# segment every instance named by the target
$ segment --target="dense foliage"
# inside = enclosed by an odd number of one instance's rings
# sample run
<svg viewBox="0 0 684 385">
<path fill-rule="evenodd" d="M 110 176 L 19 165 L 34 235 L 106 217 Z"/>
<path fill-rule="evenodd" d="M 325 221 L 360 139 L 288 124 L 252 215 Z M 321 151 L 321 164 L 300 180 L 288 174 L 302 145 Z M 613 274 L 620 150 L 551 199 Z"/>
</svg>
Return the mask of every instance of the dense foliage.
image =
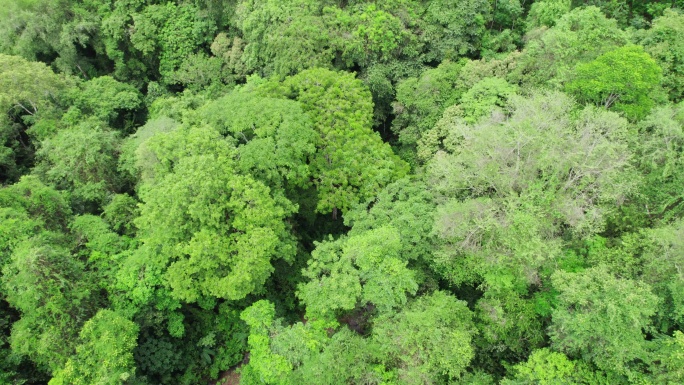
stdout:
<svg viewBox="0 0 684 385">
<path fill-rule="evenodd" d="M 306 384 L 457 385 L 684 384 L 684 0 L 657 0 L 7 0 L 0 10 L 0 385 Z"/>
</svg>

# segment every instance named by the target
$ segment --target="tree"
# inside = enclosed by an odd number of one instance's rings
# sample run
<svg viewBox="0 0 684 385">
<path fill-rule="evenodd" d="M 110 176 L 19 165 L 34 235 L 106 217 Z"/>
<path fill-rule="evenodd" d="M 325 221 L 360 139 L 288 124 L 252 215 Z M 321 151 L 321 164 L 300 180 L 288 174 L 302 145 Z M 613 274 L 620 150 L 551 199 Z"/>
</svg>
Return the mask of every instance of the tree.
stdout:
<svg viewBox="0 0 684 385">
<path fill-rule="evenodd" d="M 684 94 L 684 83 L 682 80 L 682 67 L 684 64 L 684 58 L 681 54 L 682 50 L 680 46 L 682 43 L 684 35 L 684 15 L 674 10 L 667 9 L 662 16 L 655 19 L 650 29 L 641 31 L 636 35 L 639 44 L 643 45 L 645 50 L 657 63 L 662 68 L 663 74 L 662 84 L 664 89 L 668 92 L 669 99 L 674 102 L 682 101 Z"/>
<path fill-rule="evenodd" d="M 407 300 L 407 294 L 415 294 L 417 287 L 412 271 L 406 268 L 406 263 L 399 254 L 401 245 L 399 235 L 396 229 L 389 227 L 381 227 L 349 238 L 317 244 L 308 267 L 303 273 L 310 281 L 299 286 L 298 296 L 306 305 L 307 315 L 312 318 L 333 319 L 342 312 L 369 305 L 375 307 L 382 313 L 403 306 Z"/>
<path fill-rule="evenodd" d="M 465 90 L 458 85 L 458 76 L 463 64 L 445 61 L 436 68 L 427 70 L 418 78 L 409 78 L 400 83 L 397 89 L 396 101 L 393 106 L 394 112 L 398 117 L 393 121 L 392 129 L 398 136 L 400 142 L 409 145 L 414 145 L 420 138 L 422 133 L 432 128 L 446 108 L 457 103 L 460 97 Z"/>
<path fill-rule="evenodd" d="M 548 87 L 559 88 L 567 79 L 577 63 L 588 62 L 607 52 L 629 43 L 626 34 L 618 26 L 615 20 L 607 19 L 597 7 L 587 7 L 574 9 L 557 20 L 554 27 L 547 29 L 533 30 L 528 33 L 528 42 L 509 77 L 509 81 L 533 88 Z"/>
<path fill-rule="evenodd" d="M 661 70 L 653 59 L 638 46 L 627 46 L 603 54 L 591 62 L 579 64 L 575 69 L 570 81 L 566 85 L 566 90 L 577 96 L 580 102 L 591 103 L 622 112 L 630 119 L 635 120 L 646 116 L 654 104 L 650 94 L 654 91 L 660 82 Z"/>
<path fill-rule="evenodd" d="M 683 165 L 684 160 L 684 111 L 681 104 L 674 106 L 660 106 L 653 109 L 650 114 L 638 123 L 639 140 L 634 143 L 635 161 L 639 170 L 643 176 L 644 180 L 639 189 L 640 194 L 636 194 L 629 200 L 629 206 L 622 212 L 622 218 L 631 219 L 635 226 L 643 226 L 642 224 L 665 222 L 682 217 L 684 206 L 680 187 L 684 181 Z"/>
<path fill-rule="evenodd" d="M 80 76 L 87 78 L 106 70 L 109 64 L 105 55 L 87 55 L 88 51 L 102 53 L 100 39 L 100 21 L 98 4 L 86 1 L 70 2 L 60 0 L 26 1 L 21 0 L 9 3 L 3 8 L 0 18 L 3 27 L 0 31 L 0 52 L 21 56 L 30 61 L 43 60 L 63 73 Z"/>
<path fill-rule="evenodd" d="M 203 18 L 198 7 L 192 4 L 181 4 L 168 3 L 149 5 L 140 12 L 132 13 L 133 25 L 130 41 L 133 47 L 141 53 L 145 59 L 153 63 L 157 64 L 156 68 L 164 83 L 172 84 L 175 71 L 179 69 L 187 58 L 198 51 L 198 47 L 209 44 L 217 27 L 211 19 Z"/>
<path fill-rule="evenodd" d="M 147 179 L 151 178 L 158 160 L 155 155 L 148 147 L 149 140 L 156 135 L 172 131 L 179 127 L 180 123 L 173 119 L 166 116 L 162 116 L 149 119 L 146 124 L 140 127 L 132 134 L 123 140 L 121 144 L 121 151 L 118 168 L 125 177 L 132 182 L 136 182 L 142 179 Z"/>
<path fill-rule="evenodd" d="M 442 376 L 452 379 L 459 378 L 465 371 L 473 357 L 473 349 L 471 345 L 471 339 L 475 331 L 471 319 L 471 313 L 465 303 L 441 291 L 438 291 L 417 299 L 398 313 L 377 317 L 372 336 L 380 344 L 386 366 L 398 368 L 398 379 L 400 383 L 414 384 L 437 383 Z"/>
<path fill-rule="evenodd" d="M 380 384 L 382 380 L 389 380 L 393 378 L 392 373 L 386 370 L 380 362 L 380 352 L 376 343 L 359 335 L 344 327 L 330 336 L 336 322 L 329 323 L 311 319 L 307 323 L 298 322 L 287 327 L 275 318 L 274 305 L 264 300 L 255 303 L 244 311 L 240 317 L 250 325 L 250 363 L 241 370 L 241 383 L 246 384 L 335 384 L 339 383 L 362 384 Z"/>
<path fill-rule="evenodd" d="M 71 106 L 62 118 L 64 122 L 74 127 L 86 119 L 97 119 L 113 127 L 125 130 L 134 122 L 134 112 L 142 105 L 142 96 L 138 90 L 132 86 L 118 81 L 109 76 L 102 76 L 79 84 L 80 87 L 71 89 L 66 98 Z"/>
<path fill-rule="evenodd" d="M 512 371 L 514 374 L 513 379 L 506 379 L 500 384 L 504 385 L 525 384 L 554 385 L 568 385 L 575 384 L 572 378 L 575 371 L 575 364 L 570 360 L 564 354 L 551 351 L 546 348 L 535 350 L 530 356 L 527 361 L 514 366 Z"/>
<path fill-rule="evenodd" d="M 540 0 L 542 1 L 537 1 L 532 4 L 528 13 L 526 23 L 527 31 L 544 26 L 549 27 L 553 27 L 558 19 L 570 11 L 571 7 L 571 0 Z"/>
<path fill-rule="evenodd" d="M 344 8 L 328 7 L 324 8 L 324 17 L 329 30 L 335 39 L 332 45 L 340 54 L 344 67 L 351 68 L 356 64 L 362 67 L 367 67 L 376 63 L 391 63 L 403 56 L 410 57 L 413 61 L 420 54 L 421 44 L 417 35 L 411 28 L 411 24 L 416 22 L 419 4 L 398 0 L 381 3 L 365 2 L 357 2 Z"/>
<path fill-rule="evenodd" d="M 248 341 L 251 354 L 250 363 L 246 370 L 247 383 L 249 383 L 250 375 L 255 377 L 254 382 L 256 383 L 277 384 L 284 383 L 283 378 L 286 374 L 292 370 L 292 366 L 284 356 L 271 352 L 269 337 L 269 333 L 273 322 L 275 318 L 275 309 L 272 303 L 264 300 L 256 302 L 241 313 L 241 319 L 245 321 L 250 328 L 250 335 Z"/>
<path fill-rule="evenodd" d="M 684 233 L 684 224 L 681 219 L 670 225 L 652 229 L 644 229 L 634 242 L 636 247 L 625 247 L 632 258 L 639 262 L 638 278 L 643 282 L 651 286 L 654 292 L 662 299 L 658 311 L 658 315 L 655 319 L 661 331 L 666 332 L 675 327 L 681 327 L 684 323 L 684 278 L 678 266 L 681 266 L 684 247 L 682 240 Z"/>
<path fill-rule="evenodd" d="M 480 119 L 489 115 L 496 109 L 500 109 L 506 106 L 508 101 L 516 92 L 516 88 L 508 83 L 503 79 L 494 77 L 495 78 L 485 78 L 476 83 L 476 84 L 462 95 L 459 106 L 463 119 L 467 122 L 473 123 Z"/>
<path fill-rule="evenodd" d="M 338 73 L 323 69 L 315 69 L 305 71 L 287 79 L 281 84 L 266 84 L 262 86 L 262 93 L 292 98 L 300 103 L 304 112 L 308 113 L 319 137 L 316 142 L 317 151 L 310 164 L 312 174 L 318 195 L 317 211 L 323 213 L 333 212 L 333 218 L 340 209 L 343 213 L 353 205 L 374 195 L 386 185 L 404 176 L 408 170 L 408 166 L 393 153 L 391 147 L 383 142 L 377 133 L 371 130 L 372 116 L 372 100 L 369 92 L 362 82 L 349 73 Z"/>
<path fill-rule="evenodd" d="M 684 380 L 684 371 L 682 370 L 684 362 L 684 334 L 680 331 L 675 331 L 672 337 L 666 337 L 657 341 L 657 345 L 658 349 L 651 372 L 653 373 L 652 381 L 664 383 L 674 383 Z"/>
<path fill-rule="evenodd" d="M 627 124 L 613 113 L 588 108 L 572 118 L 573 101 L 561 93 L 537 94 L 529 98 L 512 98 L 511 116 L 502 121 L 496 116 L 472 125 L 457 120 L 447 128 L 448 133 L 443 141 L 444 149 L 437 152 L 428 166 L 428 180 L 440 204 L 433 231 L 445 244 L 435 255 L 435 262 L 441 272 L 454 283 L 485 281 L 495 287 L 535 282 L 538 270 L 547 258 L 551 262 L 560 252 L 560 237 L 563 233 L 575 239 L 604 229 L 607 214 L 613 212 L 616 203 L 625 199 L 627 192 L 635 188 L 637 178 L 629 164 Z"/>
<path fill-rule="evenodd" d="M 558 306 L 553 312 L 553 321 L 550 332 L 553 347 L 572 356 L 579 357 L 592 362 L 600 369 L 628 376 L 633 369 L 633 365 L 640 360 L 647 362 L 644 331 L 650 324 L 650 317 L 654 315 L 659 300 L 651 291 L 649 286 L 641 282 L 617 278 L 604 267 L 594 267 L 579 273 L 555 272 L 552 279 L 554 287 L 559 291 Z"/>
<path fill-rule="evenodd" d="M 65 194 L 45 185 L 36 176 L 24 176 L 16 184 L 0 189 L 0 206 L 5 211 L 7 227 L 3 227 L 3 251 L 11 252 L 13 243 L 23 240 L 43 230 L 59 232 L 66 230 L 72 214 L 68 199 Z M 9 226 L 12 222 L 17 227 Z"/>
<path fill-rule="evenodd" d="M 84 270 L 84 264 L 70 253 L 69 249 L 59 242 L 64 242 L 59 234 L 44 232 L 17 245 L 8 264 L 3 269 L 3 287 L 8 302 L 21 312 L 21 319 L 13 324 L 10 341 L 13 351 L 28 357 L 33 361 L 54 371 L 62 366 L 74 351 L 77 333 L 85 319 L 89 318 L 98 302 L 93 291 L 93 286 Z"/>
<path fill-rule="evenodd" d="M 484 0 L 460 0 L 456 3 L 444 0 L 437 0 L 428 2 L 421 18 L 422 23 L 419 22 L 422 32 L 419 37 L 427 46 L 426 53 L 423 59 L 425 62 L 449 60 L 455 60 L 459 57 L 467 55 L 478 51 L 480 40 L 483 36 L 486 22 L 491 19 L 491 6 L 489 2 Z"/>
<path fill-rule="evenodd" d="M 49 384 L 53 385 L 72 384 L 86 384 L 121 385 L 128 383 L 135 378 L 135 365 L 133 357 L 133 350 L 137 345 L 138 326 L 134 323 L 109 310 L 105 309 L 100 311 L 92 318 L 85 323 L 79 334 L 79 343 L 76 349 L 76 354 L 68 360 L 63 368 L 58 370 Z"/>
<path fill-rule="evenodd" d="M 0 108 L 3 112 L 0 116 L 0 179 L 10 181 L 14 180 L 23 172 L 26 165 L 32 159 L 33 151 L 26 131 L 42 117 L 49 119 L 59 112 L 57 106 L 62 93 L 67 87 L 67 82 L 62 78 L 51 71 L 48 67 L 41 63 L 29 62 L 19 57 L 0 54 L 0 100 Z"/>
<path fill-rule="evenodd" d="M 328 31 L 321 16 L 322 8 L 321 2 L 310 0 L 298 0 L 285 3 L 275 0 L 241 0 L 236 9 L 237 24 L 247 43 L 244 49 L 243 60 L 249 70 L 265 76 L 276 75 L 282 78 L 312 67 L 330 67 L 334 56 L 330 48 Z"/>
<path fill-rule="evenodd" d="M 351 236 L 360 235 L 368 231 L 384 227 L 391 227 L 398 231 L 401 244 L 399 254 L 403 260 L 407 260 L 410 267 L 423 266 L 432 260 L 434 238 L 432 234 L 436 204 L 433 195 L 423 180 L 412 177 L 405 177 L 387 186 L 372 199 L 361 203 L 348 212 L 344 216 L 345 225 L 351 228 L 347 234 Z M 421 274 L 419 270 L 413 269 L 417 274 Z M 422 279 L 415 277 L 418 281 Z"/>
<path fill-rule="evenodd" d="M 45 182 L 52 184 L 58 189 L 71 191 L 75 199 L 84 202 L 91 202 L 100 203 L 111 193 L 116 191 L 120 185 L 120 179 L 116 171 L 117 155 L 119 144 L 118 135 L 103 124 L 97 121 L 86 121 L 73 128 L 62 130 L 54 136 L 43 141 L 40 148 L 36 153 L 38 164 L 34 170 Z"/>
<path fill-rule="evenodd" d="M 260 97 L 252 92 L 236 91 L 202 107 L 198 113 L 197 120 L 208 123 L 222 134 L 230 138 L 236 147 L 238 152 L 236 165 L 244 174 L 249 174 L 277 190 L 286 186 L 290 189 L 297 187 L 305 187 L 309 184 L 310 174 L 308 162 L 315 150 L 317 139 L 311 120 L 303 111 L 299 103 L 289 100 Z"/>
<path fill-rule="evenodd" d="M 198 127 L 178 130 L 154 136 L 150 139 L 149 148 L 158 160 L 151 175 L 140 188 L 140 196 L 143 203 L 140 216 L 135 223 L 139 230 L 138 234 L 144 245 L 144 259 L 138 262 L 143 269 L 146 259 L 157 261 L 174 297 L 190 303 L 209 297 L 238 300 L 250 293 L 258 291 L 273 270 L 270 260 L 276 258 L 291 259 L 295 251 L 292 238 L 284 221 L 296 208 L 280 195 L 271 194 L 270 189 L 250 176 L 236 173 L 234 158 L 235 149 L 215 131 L 207 127 Z"/>
</svg>

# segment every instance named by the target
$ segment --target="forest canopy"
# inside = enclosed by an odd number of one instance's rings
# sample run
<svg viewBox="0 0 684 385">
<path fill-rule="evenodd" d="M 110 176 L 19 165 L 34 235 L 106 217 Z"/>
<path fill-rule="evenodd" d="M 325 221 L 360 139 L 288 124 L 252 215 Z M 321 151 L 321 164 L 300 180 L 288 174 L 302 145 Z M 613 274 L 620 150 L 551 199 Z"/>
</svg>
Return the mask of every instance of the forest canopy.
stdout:
<svg viewBox="0 0 684 385">
<path fill-rule="evenodd" d="M 5 0 L 0 8 L 0 385 L 350 385 L 666 385 L 684 382 L 684 0 Z"/>
</svg>

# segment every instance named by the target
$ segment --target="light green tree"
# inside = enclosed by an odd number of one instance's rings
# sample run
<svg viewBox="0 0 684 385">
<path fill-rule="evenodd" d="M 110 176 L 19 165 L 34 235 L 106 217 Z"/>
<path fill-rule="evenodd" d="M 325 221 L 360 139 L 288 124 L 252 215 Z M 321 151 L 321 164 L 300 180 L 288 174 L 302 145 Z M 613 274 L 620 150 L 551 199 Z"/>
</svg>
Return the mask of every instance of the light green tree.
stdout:
<svg viewBox="0 0 684 385">
<path fill-rule="evenodd" d="M 64 123 L 74 126 L 86 119 L 95 118 L 116 128 L 125 129 L 133 123 L 133 113 L 142 105 L 142 96 L 138 90 L 132 86 L 118 81 L 109 76 L 102 76 L 82 83 L 77 87 L 71 88 L 65 98 L 70 107 L 62 118 Z"/>
<path fill-rule="evenodd" d="M 398 382 L 404 384 L 414 384 L 437 383 L 442 376 L 452 379 L 459 378 L 465 371 L 474 355 L 471 339 L 475 331 L 470 312 L 465 303 L 442 291 L 438 291 L 431 294 L 420 297 L 397 313 L 378 317 L 375 322 L 372 338 L 377 341 L 384 356 L 385 365 L 398 368 Z"/>
<path fill-rule="evenodd" d="M 93 292 L 95 288 L 84 270 L 84 263 L 70 253 L 69 249 L 61 244 L 63 236 L 55 233 L 44 232 L 17 245 L 14 249 L 9 263 L 4 266 L 2 284 L 7 301 L 21 312 L 21 319 L 13 324 L 10 340 L 13 351 L 53 370 L 62 366 L 74 351 L 78 331 L 85 320 L 93 314 L 93 307 L 98 303 Z"/>
<path fill-rule="evenodd" d="M 544 26 L 549 27 L 553 27 L 558 19 L 570 11 L 571 7 L 571 0 L 541 0 L 533 3 L 527 16 L 526 27 L 528 31 L 534 28 L 538 28 Z"/>
<path fill-rule="evenodd" d="M 422 133 L 432 128 L 446 108 L 457 103 L 465 89 L 458 84 L 458 76 L 463 64 L 445 61 L 436 68 L 427 70 L 418 78 L 409 78 L 400 83 L 397 89 L 396 101 L 393 105 L 394 112 L 397 116 L 392 124 L 392 130 L 399 136 L 399 141 L 410 146 L 415 144 L 420 138 Z"/>
<path fill-rule="evenodd" d="M 681 45 L 684 40 L 684 15 L 677 11 L 672 9 L 667 9 L 663 15 L 654 20 L 650 29 L 638 31 L 635 36 L 638 43 L 644 46 L 644 49 L 658 64 L 662 68 L 663 74 L 662 84 L 664 89 L 668 92 L 669 99 L 674 102 L 680 102 L 684 96 L 684 83 L 682 80 L 682 67 L 684 64 L 684 56 L 681 55 L 682 50 Z"/>
<path fill-rule="evenodd" d="M 650 326 L 650 318 L 655 314 L 659 299 L 652 293 L 649 286 L 641 282 L 627 279 L 617 278 L 604 267 L 596 267 L 577 273 L 557 272 L 552 276 L 553 285 L 559 292 L 557 308 L 553 312 L 550 333 L 553 347 L 568 354 L 594 363 L 600 369 L 628 376 L 634 369 L 632 365 L 641 361 L 647 362 L 644 331 Z"/>
<path fill-rule="evenodd" d="M 528 41 L 508 79 L 513 83 L 518 83 L 532 88 L 547 87 L 560 88 L 572 72 L 577 63 L 588 62 L 607 52 L 627 44 L 628 40 L 626 33 L 619 28 L 615 20 L 606 18 L 599 8 L 593 7 L 583 7 L 574 9 L 560 18 L 552 28 L 530 31 L 527 37 Z"/>
<path fill-rule="evenodd" d="M 390 146 L 382 141 L 379 135 L 372 130 L 372 101 L 370 93 L 360 80 L 356 79 L 352 73 L 335 72 L 324 69 L 311 69 L 287 79 L 281 84 L 270 82 L 261 86 L 263 93 L 276 96 L 285 96 L 296 100 L 301 104 L 303 111 L 309 114 L 318 137 L 316 141 L 316 153 L 310 164 L 311 170 L 318 196 L 317 212 L 326 213 L 333 212 L 333 217 L 337 216 L 338 209 L 344 212 L 357 203 L 370 198 L 388 184 L 404 176 L 408 171 L 408 166 L 394 154 Z"/>
<path fill-rule="evenodd" d="M 283 2 L 275 0 L 241 0 L 236 9 L 237 24 L 246 41 L 242 59 L 249 70 L 265 76 L 275 75 L 283 77 L 314 67 L 331 67 L 334 56 L 333 51 L 329 45 L 330 37 L 322 17 L 323 2 L 312 0 L 297 0 L 289 2 Z"/>
<path fill-rule="evenodd" d="M 415 294 L 417 287 L 412 271 L 406 267 L 406 263 L 400 254 L 401 246 L 400 236 L 396 229 L 389 227 L 381 227 L 349 238 L 319 243 L 312 253 L 312 257 L 304 274 L 310 281 L 299 286 L 298 296 L 306 306 L 308 316 L 314 318 L 333 319 L 337 314 L 370 304 L 383 313 L 403 306 L 407 301 L 407 294 Z"/>
<path fill-rule="evenodd" d="M 252 92 L 237 91 L 207 104 L 198 111 L 197 120 L 209 124 L 231 140 L 237 148 L 237 157 L 236 166 L 244 173 L 249 174 L 277 190 L 283 188 L 307 187 L 310 182 L 310 172 L 308 161 L 313 155 L 317 138 L 311 120 L 303 111 L 299 103 L 289 100 L 261 97 Z"/>
<path fill-rule="evenodd" d="M 188 302 L 194 302 L 204 297 L 214 297 L 236 300 L 261 289 L 264 282 L 272 272 L 271 260 L 277 258 L 291 259 L 295 251 L 292 237 L 284 221 L 296 208 L 282 196 L 271 194 L 270 189 L 250 176 L 237 173 L 234 160 L 235 148 L 216 131 L 206 126 L 178 130 L 153 136 L 148 146 L 158 161 L 153 166 L 152 177 L 143 181 L 139 191 L 142 202 L 141 214 L 135 223 L 139 230 L 138 234 L 145 246 L 147 257 L 157 261 L 174 296 Z M 145 263 L 144 259 L 139 262 L 142 269 Z"/>
<path fill-rule="evenodd" d="M 182 4 L 167 3 L 150 5 L 138 12 L 132 13 L 133 25 L 130 41 L 133 47 L 140 52 L 147 61 L 157 65 L 153 68 L 161 75 L 163 83 L 174 83 L 174 74 L 192 54 L 196 53 L 201 45 L 210 43 L 216 30 L 216 26 L 213 20 L 202 17 L 199 7 L 193 4 Z"/>
<path fill-rule="evenodd" d="M 64 385 L 68 384 L 81 385 L 121 385 L 129 383 L 135 378 L 135 364 L 133 356 L 133 350 L 137 345 L 138 326 L 133 322 L 122 317 L 113 311 L 105 309 L 100 311 L 92 318 L 85 323 L 79 334 L 79 343 L 76 347 L 76 354 L 68 359 L 64 367 L 57 371 L 49 385 Z"/>
<path fill-rule="evenodd" d="M 0 179 L 12 181 L 25 171 L 26 163 L 31 159 L 33 150 L 27 136 L 27 132 L 39 137 L 43 130 L 54 131 L 54 120 L 60 115 L 59 102 L 63 93 L 68 87 L 69 82 L 54 73 L 48 67 L 41 63 L 27 61 L 20 57 L 0 54 L 0 108 L 2 112 L 0 116 Z M 43 117 L 47 124 L 35 126 Z"/>
<path fill-rule="evenodd" d="M 102 202 L 111 193 L 116 191 L 121 183 L 116 169 L 119 140 L 118 134 L 99 121 L 86 121 L 73 128 L 61 130 L 54 136 L 41 142 L 41 146 L 36 153 L 38 163 L 33 171 L 46 182 L 52 184 L 58 189 L 72 192 L 75 199 L 85 202 Z"/>
<path fill-rule="evenodd" d="M 575 366 L 574 362 L 568 359 L 564 354 L 551 351 L 546 348 L 534 350 L 527 361 L 514 366 L 512 372 L 514 374 L 511 379 L 506 379 L 501 382 L 502 385 L 532 384 L 545 385 L 573 385 L 577 383 L 572 379 L 575 370 Z"/>
<path fill-rule="evenodd" d="M 660 83 L 661 75 L 661 70 L 653 59 L 638 46 L 627 46 L 603 54 L 591 62 L 578 64 L 565 87 L 568 92 L 576 96 L 580 102 L 590 103 L 624 113 L 626 117 L 636 120 L 646 116 L 654 104 L 651 94 Z"/>
</svg>

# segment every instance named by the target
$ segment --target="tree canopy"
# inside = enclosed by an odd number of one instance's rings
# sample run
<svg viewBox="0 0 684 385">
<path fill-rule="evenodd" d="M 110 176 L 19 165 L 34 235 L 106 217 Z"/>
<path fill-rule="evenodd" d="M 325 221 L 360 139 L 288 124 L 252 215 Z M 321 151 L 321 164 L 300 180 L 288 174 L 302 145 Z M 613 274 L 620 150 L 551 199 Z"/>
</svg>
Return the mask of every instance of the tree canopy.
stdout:
<svg viewBox="0 0 684 385">
<path fill-rule="evenodd" d="M 6 0 L 0 8 L 0 385 L 237 385 L 660 385 L 684 383 L 684 70 L 684 0 L 203 0 Z"/>
</svg>

